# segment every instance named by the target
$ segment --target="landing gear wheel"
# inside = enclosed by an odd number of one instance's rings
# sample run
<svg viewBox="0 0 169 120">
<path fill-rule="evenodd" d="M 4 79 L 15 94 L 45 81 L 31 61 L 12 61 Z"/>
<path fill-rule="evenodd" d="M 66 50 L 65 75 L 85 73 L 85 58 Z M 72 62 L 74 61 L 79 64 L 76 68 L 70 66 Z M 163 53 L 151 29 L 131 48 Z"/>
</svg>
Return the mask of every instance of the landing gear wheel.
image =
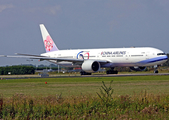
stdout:
<svg viewBox="0 0 169 120">
<path fill-rule="evenodd" d="M 109 70 L 105 72 L 108 74 L 118 74 L 118 73 L 117 69 L 116 71 L 112 70 Z"/>
<path fill-rule="evenodd" d="M 158 73 L 158 70 L 154 70 L 154 73 Z"/>
<path fill-rule="evenodd" d="M 88 72 L 81 71 L 80 74 L 83 75 L 91 75 L 91 73 L 86 73 Z"/>
</svg>

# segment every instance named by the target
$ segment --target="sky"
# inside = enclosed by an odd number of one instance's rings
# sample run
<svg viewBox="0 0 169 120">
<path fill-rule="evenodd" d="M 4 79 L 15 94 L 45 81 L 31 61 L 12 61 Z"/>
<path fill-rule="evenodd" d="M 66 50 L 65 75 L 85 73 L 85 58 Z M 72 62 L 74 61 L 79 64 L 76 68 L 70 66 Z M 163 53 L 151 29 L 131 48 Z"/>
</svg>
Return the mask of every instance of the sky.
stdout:
<svg viewBox="0 0 169 120">
<path fill-rule="evenodd" d="M 45 52 L 39 27 L 39 24 L 44 24 L 59 49 L 68 49 L 101 48 L 135 47 L 154 47 L 160 49 L 165 52 L 169 54 L 169 6 L 169 0 L 0 0 L 0 55 L 15 55 L 15 53 L 38 54 L 38 55 Z M 47 62 L 39 62 L 38 60 L 28 61 L 27 59 L 17 58 L 4 58 L 0 57 L 0 66 L 11 65 L 30 64 L 50 64 Z"/>
</svg>

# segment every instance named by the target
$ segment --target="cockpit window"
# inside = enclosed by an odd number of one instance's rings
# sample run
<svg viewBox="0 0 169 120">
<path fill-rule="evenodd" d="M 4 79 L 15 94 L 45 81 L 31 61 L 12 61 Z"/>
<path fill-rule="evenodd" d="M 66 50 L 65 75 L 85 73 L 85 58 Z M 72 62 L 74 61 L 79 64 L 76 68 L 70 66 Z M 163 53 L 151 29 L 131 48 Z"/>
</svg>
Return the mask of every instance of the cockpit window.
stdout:
<svg viewBox="0 0 169 120">
<path fill-rule="evenodd" d="M 156 55 L 167 55 L 164 53 L 159 53 Z"/>
</svg>

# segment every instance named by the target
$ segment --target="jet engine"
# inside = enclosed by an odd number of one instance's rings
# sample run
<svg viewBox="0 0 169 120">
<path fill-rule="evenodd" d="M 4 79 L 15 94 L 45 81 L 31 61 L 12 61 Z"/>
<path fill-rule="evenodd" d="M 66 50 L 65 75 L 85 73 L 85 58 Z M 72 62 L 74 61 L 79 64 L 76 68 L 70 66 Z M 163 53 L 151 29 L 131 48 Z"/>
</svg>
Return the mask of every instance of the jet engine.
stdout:
<svg viewBox="0 0 169 120">
<path fill-rule="evenodd" d="M 131 70 L 138 71 L 143 71 L 147 68 L 145 67 L 130 67 Z"/>
<path fill-rule="evenodd" d="M 97 72 L 100 68 L 100 63 L 96 61 L 92 60 L 88 60 L 84 61 L 81 67 L 83 71 L 88 72 L 86 73 L 90 73 Z"/>
</svg>

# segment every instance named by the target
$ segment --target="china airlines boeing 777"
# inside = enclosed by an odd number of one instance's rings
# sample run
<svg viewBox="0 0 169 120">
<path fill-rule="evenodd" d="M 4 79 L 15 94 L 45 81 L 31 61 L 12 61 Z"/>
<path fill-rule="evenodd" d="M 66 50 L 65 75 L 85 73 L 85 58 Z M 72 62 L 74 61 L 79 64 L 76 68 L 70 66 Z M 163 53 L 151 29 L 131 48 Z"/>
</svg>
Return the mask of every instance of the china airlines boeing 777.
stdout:
<svg viewBox="0 0 169 120">
<path fill-rule="evenodd" d="M 40 28 L 42 35 L 43 40 L 46 51 L 47 52 L 40 55 L 19 54 L 16 55 L 22 55 L 20 56 L 5 56 L 8 57 L 17 57 L 35 59 L 46 60 L 59 65 L 70 67 L 81 67 L 82 71 L 81 70 L 81 75 L 86 75 L 99 71 L 100 68 L 111 68 L 111 70 L 107 71 L 107 74 L 117 74 L 117 71 L 113 71 L 114 67 L 120 67 L 118 66 L 129 67 L 133 70 L 140 71 L 144 70 L 147 66 L 156 66 L 155 71 L 153 72 L 158 73 L 157 66 L 167 61 L 167 55 L 162 51 L 158 49 L 150 47 L 143 47 L 123 48 L 115 48 L 95 49 L 86 49 L 66 50 L 59 50 L 55 43 L 54 42 L 43 24 L 40 24 Z"/>
</svg>

